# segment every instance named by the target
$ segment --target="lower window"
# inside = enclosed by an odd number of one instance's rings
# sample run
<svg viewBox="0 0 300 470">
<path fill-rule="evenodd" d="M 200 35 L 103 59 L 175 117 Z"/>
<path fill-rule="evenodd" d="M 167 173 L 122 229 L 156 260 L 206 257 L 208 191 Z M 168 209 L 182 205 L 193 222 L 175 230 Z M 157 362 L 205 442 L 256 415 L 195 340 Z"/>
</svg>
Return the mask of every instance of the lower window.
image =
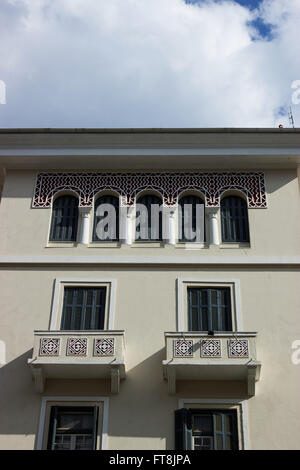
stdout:
<svg viewBox="0 0 300 470">
<path fill-rule="evenodd" d="M 183 408 L 175 411 L 175 442 L 176 450 L 238 450 L 238 439 L 237 416 L 236 410 L 214 410 L 210 409 L 206 410 L 190 409 Z"/>
<path fill-rule="evenodd" d="M 98 407 L 96 406 L 75 407 L 67 406 L 51 406 L 50 423 L 47 450 L 95 450 L 96 446 L 98 422 Z"/>
</svg>

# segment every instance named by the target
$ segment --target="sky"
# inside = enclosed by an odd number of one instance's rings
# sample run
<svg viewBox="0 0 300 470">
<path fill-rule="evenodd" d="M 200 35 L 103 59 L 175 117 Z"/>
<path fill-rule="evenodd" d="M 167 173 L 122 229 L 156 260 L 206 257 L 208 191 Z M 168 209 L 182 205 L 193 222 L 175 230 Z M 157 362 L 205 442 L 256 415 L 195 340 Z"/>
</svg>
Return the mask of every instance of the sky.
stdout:
<svg viewBox="0 0 300 470">
<path fill-rule="evenodd" d="M 288 112 L 291 105 L 296 127 L 300 126 L 300 0 L 0 0 L 0 128 L 21 127 L 127 127 L 276 127 L 280 124 L 290 128 Z"/>
</svg>

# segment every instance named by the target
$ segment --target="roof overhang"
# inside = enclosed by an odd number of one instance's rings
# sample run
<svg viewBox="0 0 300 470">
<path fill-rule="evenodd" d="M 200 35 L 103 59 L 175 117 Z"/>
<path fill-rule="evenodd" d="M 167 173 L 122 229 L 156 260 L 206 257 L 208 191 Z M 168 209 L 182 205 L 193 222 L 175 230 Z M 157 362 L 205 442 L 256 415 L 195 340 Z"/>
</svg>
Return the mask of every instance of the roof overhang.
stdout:
<svg viewBox="0 0 300 470">
<path fill-rule="evenodd" d="M 179 129 L 77 129 L 0 129 L 0 164 L 7 169 L 64 170 L 80 169 L 123 170 L 139 170 L 190 169 L 258 169 L 295 168 L 300 165 L 300 129 L 287 129 L 219 128 L 199 129 L 195 128 Z"/>
</svg>

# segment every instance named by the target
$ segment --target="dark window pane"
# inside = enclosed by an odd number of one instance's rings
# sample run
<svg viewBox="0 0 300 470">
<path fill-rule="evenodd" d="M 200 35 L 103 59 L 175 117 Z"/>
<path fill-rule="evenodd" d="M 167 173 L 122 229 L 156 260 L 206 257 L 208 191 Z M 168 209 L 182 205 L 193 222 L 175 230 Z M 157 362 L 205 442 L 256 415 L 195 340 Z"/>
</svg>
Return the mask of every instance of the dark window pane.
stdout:
<svg viewBox="0 0 300 470">
<path fill-rule="evenodd" d="M 207 331 L 211 330 L 216 331 L 231 331 L 232 329 L 231 311 L 230 302 L 230 288 L 188 288 L 188 327 L 189 331 Z"/>
<path fill-rule="evenodd" d="M 137 233 L 136 240 L 143 241 L 162 241 L 162 213 L 160 209 L 162 204 L 162 200 L 158 196 L 152 195 L 146 195 L 141 197 L 137 200 L 137 204 L 144 207 L 137 208 L 136 217 L 136 231 Z"/>
<path fill-rule="evenodd" d="M 50 241 L 76 241 L 78 222 L 78 199 L 73 196 L 68 195 L 59 197 L 55 200 L 53 204 L 51 225 L 50 234 Z"/>
<path fill-rule="evenodd" d="M 93 287 L 80 288 L 66 287 L 64 291 L 64 299 L 62 316 L 61 327 L 62 330 L 73 330 L 104 329 L 106 292 L 106 287 L 92 288 Z"/>
<path fill-rule="evenodd" d="M 48 444 L 48 449 L 53 450 L 91 450 L 95 449 L 97 429 L 97 407 L 52 407 L 50 418 L 50 426 Z"/>
<path fill-rule="evenodd" d="M 199 216 L 198 222 L 197 219 L 197 214 L 200 216 L 200 213 L 197 213 L 197 205 L 204 205 L 203 200 L 199 197 L 191 195 L 192 196 L 185 196 L 179 199 L 179 204 L 180 208 L 178 222 L 178 230 L 179 238 L 178 236 L 180 242 L 196 242 L 197 240 L 194 234 L 195 234 L 197 227 L 197 221 L 199 224 L 201 221 Z M 203 241 L 205 241 L 205 216 L 202 223 L 204 224 L 200 228 Z"/>
<path fill-rule="evenodd" d="M 248 215 L 247 206 L 246 202 L 242 198 L 235 196 L 231 196 L 221 199 L 221 217 L 222 239 L 223 242 L 249 242 L 249 232 Z"/>
<path fill-rule="evenodd" d="M 115 196 L 105 195 L 98 198 L 95 203 L 94 216 L 93 241 L 119 241 L 119 198 Z"/>
</svg>

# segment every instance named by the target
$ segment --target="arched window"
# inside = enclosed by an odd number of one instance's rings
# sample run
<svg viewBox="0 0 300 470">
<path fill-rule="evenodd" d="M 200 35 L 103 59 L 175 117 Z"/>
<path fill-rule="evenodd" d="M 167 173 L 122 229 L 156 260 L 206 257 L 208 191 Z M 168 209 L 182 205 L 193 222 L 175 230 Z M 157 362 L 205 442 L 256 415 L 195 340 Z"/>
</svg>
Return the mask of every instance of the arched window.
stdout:
<svg viewBox="0 0 300 470">
<path fill-rule="evenodd" d="M 203 200 L 200 197 L 192 195 L 188 195 L 179 199 L 178 224 L 178 240 L 181 242 L 205 242 L 205 227 L 204 204 Z"/>
<path fill-rule="evenodd" d="M 248 216 L 247 205 L 244 199 L 236 196 L 230 196 L 224 197 L 221 201 L 221 216 L 222 238 L 222 242 L 249 242 L 249 233 Z"/>
<path fill-rule="evenodd" d="M 162 214 L 160 209 L 162 202 L 161 198 L 155 195 L 148 194 L 141 197 L 137 200 L 136 221 L 136 240 L 141 241 L 162 241 Z"/>
<path fill-rule="evenodd" d="M 95 203 L 94 216 L 93 241 L 119 241 L 119 198 L 115 196 L 111 195 L 103 195 L 98 198 Z"/>
<path fill-rule="evenodd" d="M 63 241 L 67 242 L 72 241 L 76 241 L 78 222 L 78 199 L 74 196 L 68 195 L 64 195 L 59 197 L 54 201 L 53 205 L 51 226 L 50 233 L 50 241 Z"/>
</svg>

